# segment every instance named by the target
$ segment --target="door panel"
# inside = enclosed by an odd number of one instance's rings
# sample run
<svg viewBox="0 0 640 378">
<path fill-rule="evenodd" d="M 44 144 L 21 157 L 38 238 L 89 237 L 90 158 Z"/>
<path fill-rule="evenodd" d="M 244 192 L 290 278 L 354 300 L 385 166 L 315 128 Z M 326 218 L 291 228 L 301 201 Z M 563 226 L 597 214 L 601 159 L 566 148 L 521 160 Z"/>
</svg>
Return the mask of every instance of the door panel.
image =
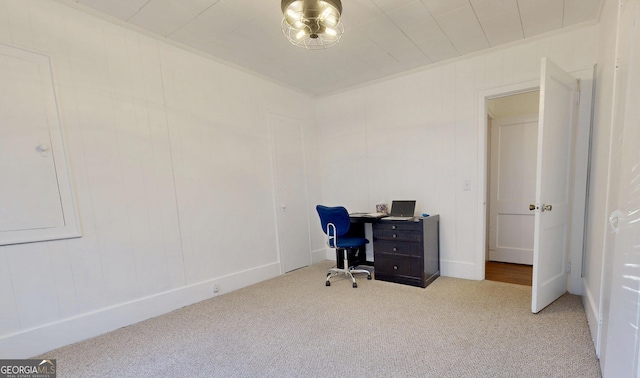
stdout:
<svg viewBox="0 0 640 378">
<path fill-rule="evenodd" d="M 572 162 L 572 136 L 576 103 L 576 79 L 545 58 L 542 61 L 541 73 L 540 104 L 537 155 L 535 212 L 532 294 L 532 312 L 538 312 L 565 293 L 567 288 L 566 265 L 568 249 L 570 210 L 570 182 Z"/>
<path fill-rule="evenodd" d="M 531 265 L 533 261 L 534 216 L 529 210 L 529 205 L 535 199 L 535 179 L 536 165 L 538 114 L 493 119 L 491 126 L 491 151 L 490 160 L 491 164 L 489 213 L 490 217 L 489 252 L 489 260 L 494 261 Z"/>
<path fill-rule="evenodd" d="M 276 183 L 277 187 L 277 215 L 280 255 L 281 260 L 284 271 L 288 272 L 309 265 L 310 261 L 310 243 L 307 204 L 306 178 L 304 153 L 299 121 L 271 113 L 269 121 L 272 129 L 274 138 Z"/>
<path fill-rule="evenodd" d="M 0 196 L 3 200 L 0 204 L 0 232 L 65 226 L 64 222 L 53 156 L 51 152 L 51 142 L 45 102 L 45 92 L 42 87 L 38 63 L 20 59 L 16 57 L 0 54 L 0 81 L 4 84 L 0 97 L 0 173 L 3 183 L 0 187 Z"/>
<path fill-rule="evenodd" d="M 2 88 L 0 97 L 0 245 L 69 238 L 81 236 L 80 227 L 62 134 L 62 126 L 58 111 L 50 58 L 45 55 L 0 43 L 0 81 Z"/>
</svg>

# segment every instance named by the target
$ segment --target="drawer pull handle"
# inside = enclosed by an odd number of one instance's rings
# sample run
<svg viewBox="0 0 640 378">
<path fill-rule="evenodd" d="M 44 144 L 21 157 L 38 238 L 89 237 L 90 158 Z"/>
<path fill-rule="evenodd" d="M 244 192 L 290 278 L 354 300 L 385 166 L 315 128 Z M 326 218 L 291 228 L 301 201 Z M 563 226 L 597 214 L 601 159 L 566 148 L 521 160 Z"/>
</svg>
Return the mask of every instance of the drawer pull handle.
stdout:
<svg viewBox="0 0 640 378">
<path fill-rule="evenodd" d="M 396 252 L 397 250 L 396 246 L 395 248 L 394 246 L 393 251 Z"/>
<path fill-rule="evenodd" d="M 394 270 L 397 270 L 398 269 L 397 265 L 394 265 Z"/>
<path fill-rule="evenodd" d="M 393 238 L 397 238 L 397 235 L 395 234 L 393 234 Z"/>
</svg>

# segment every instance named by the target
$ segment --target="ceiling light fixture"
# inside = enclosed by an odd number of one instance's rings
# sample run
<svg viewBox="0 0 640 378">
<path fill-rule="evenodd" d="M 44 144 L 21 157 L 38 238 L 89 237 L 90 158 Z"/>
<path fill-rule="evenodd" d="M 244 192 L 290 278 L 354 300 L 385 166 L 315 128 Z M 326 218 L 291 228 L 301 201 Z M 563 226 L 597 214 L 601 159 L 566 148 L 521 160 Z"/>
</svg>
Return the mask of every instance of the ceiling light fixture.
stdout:
<svg viewBox="0 0 640 378">
<path fill-rule="evenodd" d="M 282 30 L 285 35 L 292 44 L 301 47 L 308 49 L 322 49 L 330 47 L 338 43 L 344 31 L 344 27 L 340 19 L 342 11 L 342 5 L 340 0 L 281 0 L 281 8 L 284 16 L 282 22 Z"/>
</svg>

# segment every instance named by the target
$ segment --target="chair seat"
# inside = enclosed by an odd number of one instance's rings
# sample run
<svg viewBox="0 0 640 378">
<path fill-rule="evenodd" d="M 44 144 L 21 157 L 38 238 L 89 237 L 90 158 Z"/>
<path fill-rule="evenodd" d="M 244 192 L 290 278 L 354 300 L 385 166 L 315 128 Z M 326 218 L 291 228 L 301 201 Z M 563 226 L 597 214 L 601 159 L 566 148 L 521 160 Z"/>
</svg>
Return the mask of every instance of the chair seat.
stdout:
<svg viewBox="0 0 640 378">
<path fill-rule="evenodd" d="M 342 236 L 344 237 L 339 238 L 337 247 L 340 248 L 354 248 L 362 246 L 369 243 L 367 239 L 359 237 L 354 237 Z M 335 245 L 331 245 L 332 248 L 335 248 Z"/>
</svg>

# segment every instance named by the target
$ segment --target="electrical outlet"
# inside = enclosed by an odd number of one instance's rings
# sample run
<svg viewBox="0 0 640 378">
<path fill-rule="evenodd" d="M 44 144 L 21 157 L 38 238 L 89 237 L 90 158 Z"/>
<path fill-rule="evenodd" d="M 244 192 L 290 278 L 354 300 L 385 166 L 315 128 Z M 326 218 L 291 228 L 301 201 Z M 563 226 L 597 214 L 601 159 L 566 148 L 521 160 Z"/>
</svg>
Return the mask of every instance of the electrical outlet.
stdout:
<svg viewBox="0 0 640 378">
<path fill-rule="evenodd" d="M 219 286 L 216 282 L 216 284 L 213 284 L 212 289 L 214 294 L 219 292 L 220 290 Z"/>
</svg>

